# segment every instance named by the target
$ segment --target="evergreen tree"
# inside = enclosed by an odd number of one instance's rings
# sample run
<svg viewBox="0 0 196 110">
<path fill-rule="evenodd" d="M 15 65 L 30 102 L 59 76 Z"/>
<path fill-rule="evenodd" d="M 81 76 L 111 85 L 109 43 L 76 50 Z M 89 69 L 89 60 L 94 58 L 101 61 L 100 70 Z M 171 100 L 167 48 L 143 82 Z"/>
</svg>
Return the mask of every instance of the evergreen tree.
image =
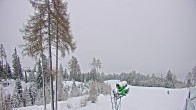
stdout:
<svg viewBox="0 0 196 110">
<path fill-rule="evenodd" d="M 94 81 L 98 79 L 97 76 L 97 72 L 95 68 L 92 68 L 90 71 L 90 79 L 94 80 Z"/>
<path fill-rule="evenodd" d="M 101 67 L 102 69 L 102 64 L 100 60 L 100 59 L 93 58 L 92 62 L 90 63 L 91 67 L 91 68 L 95 68 L 98 73 L 98 71 Z"/>
<path fill-rule="evenodd" d="M 22 72 L 22 69 L 20 59 L 18 55 L 17 59 L 18 71 L 18 78 L 19 76 L 20 80 L 24 80 L 24 76 Z"/>
<path fill-rule="evenodd" d="M 37 68 L 36 72 L 37 74 L 36 81 L 37 89 L 39 89 L 43 87 L 42 71 L 41 62 L 41 61 L 40 59 L 37 63 Z"/>
<path fill-rule="evenodd" d="M 23 94 L 22 87 L 20 80 L 21 79 L 17 79 L 15 82 L 15 86 L 14 91 L 12 98 L 12 105 L 14 108 L 21 107 L 22 107 L 24 103 L 23 102 L 23 96 L 22 98 Z"/>
<path fill-rule="evenodd" d="M 192 76 L 191 72 L 189 72 L 186 77 L 185 79 L 186 83 L 186 87 L 191 87 L 192 85 L 192 79 L 191 81 Z"/>
<path fill-rule="evenodd" d="M 3 66 L 1 60 L 0 62 L 0 81 L 1 81 L 3 74 Z"/>
<path fill-rule="evenodd" d="M 7 60 L 7 56 L 5 50 L 3 46 L 3 44 L 1 44 L 0 49 L 0 54 L 2 66 L 2 68 L 4 64 L 3 61 L 4 63 L 3 59 Z M 1 73 L 3 76 L 6 76 L 2 74 L 6 74 L 4 72 L 4 69 L 3 67 Z M 1 81 L 1 76 L 0 79 Z"/>
<path fill-rule="evenodd" d="M 35 74 L 36 66 L 36 64 L 33 69 L 30 73 L 28 79 L 29 82 L 35 82 L 36 80 Z"/>
<path fill-rule="evenodd" d="M 68 62 L 69 66 L 70 73 L 70 77 L 72 80 L 79 81 L 81 76 L 78 75 L 82 75 L 78 73 L 81 73 L 80 66 L 78 63 L 78 61 L 76 57 L 72 56 L 72 59 Z"/>
<path fill-rule="evenodd" d="M 93 80 L 101 81 L 100 80 L 100 73 L 98 72 L 101 67 L 102 69 L 102 64 L 100 60 L 101 59 L 97 59 L 93 58 L 92 62 L 90 63 L 91 69 L 90 73 L 92 76 Z"/>
<path fill-rule="evenodd" d="M 63 80 L 65 80 L 65 81 L 69 79 L 69 76 L 67 72 L 67 69 L 66 68 L 64 69 Z"/>
<path fill-rule="evenodd" d="M 26 106 L 28 106 L 32 105 L 31 101 L 30 92 L 28 88 L 26 87 L 23 93 L 24 95 L 23 96 L 25 103 Z"/>
<path fill-rule="evenodd" d="M 6 78 L 11 79 L 12 77 L 11 68 L 9 64 L 9 63 L 6 62 L 6 65 L 4 65 L 5 74 L 6 74 L 5 78 L 8 79 Z"/>
<path fill-rule="evenodd" d="M 16 48 L 15 47 L 14 52 L 12 56 L 13 60 L 12 60 L 13 74 L 13 78 L 15 79 L 19 78 L 18 77 L 19 72 L 18 67 L 19 69 L 18 64 L 18 57 Z"/>
<path fill-rule="evenodd" d="M 29 89 L 31 101 L 31 104 L 34 105 L 35 103 L 35 101 L 37 93 L 36 85 L 34 84 L 32 85 L 31 85 Z"/>
<path fill-rule="evenodd" d="M 196 66 L 194 66 L 192 70 L 193 83 L 194 87 L 196 84 Z"/>
<path fill-rule="evenodd" d="M 165 86 L 167 88 L 175 88 L 174 81 L 173 80 L 173 76 L 170 70 L 167 72 L 166 78 L 164 79 L 166 79 Z"/>
<path fill-rule="evenodd" d="M 11 102 L 11 104 L 13 108 L 17 108 L 20 107 L 20 103 L 18 99 L 20 98 L 18 97 L 17 93 L 14 92 L 12 95 Z"/>
<path fill-rule="evenodd" d="M 44 104 L 43 95 L 43 89 L 42 88 L 38 89 L 36 95 L 37 93 L 35 101 L 35 105 L 43 105 Z"/>
<path fill-rule="evenodd" d="M 25 78 L 24 77 L 22 71 L 20 60 L 19 56 L 17 55 L 17 51 L 15 47 L 14 52 L 14 54 L 12 56 L 13 60 L 12 60 L 13 74 L 13 78 L 15 79 L 20 78 L 21 80 Z"/>
</svg>

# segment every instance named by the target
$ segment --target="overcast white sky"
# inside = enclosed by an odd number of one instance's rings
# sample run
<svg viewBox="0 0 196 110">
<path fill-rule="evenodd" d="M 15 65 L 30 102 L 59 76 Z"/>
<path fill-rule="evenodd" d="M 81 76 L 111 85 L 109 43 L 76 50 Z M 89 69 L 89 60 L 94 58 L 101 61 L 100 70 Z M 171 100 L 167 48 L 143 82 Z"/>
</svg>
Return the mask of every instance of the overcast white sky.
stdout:
<svg viewBox="0 0 196 110">
<path fill-rule="evenodd" d="M 178 76 L 179 79 L 185 79 L 183 78 L 196 64 L 196 0 L 68 0 L 68 5 L 70 16 L 71 26 L 75 39 L 77 42 L 77 49 L 73 55 L 77 57 L 81 66 L 83 72 L 89 71 L 89 64 L 93 57 L 98 58 L 102 61 L 103 65 L 102 71 L 106 73 L 115 73 L 128 72 L 135 70 L 144 74 L 152 74 L 152 73 L 165 75 L 169 69 Z M 33 12 L 33 10 L 27 0 L 0 0 L 0 43 L 2 43 L 6 49 L 9 63 L 11 63 L 11 56 L 14 52 L 14 48 L 17 47 L 18 53 L 21 57 L 22 66 L 25 67 L 32 66 L 33 62 L 27 57 L 22 57 L 21 50 L 18 45 L 22 44 L 22 37 L 19 30 Z M 67 60 L 60 60 L 63 65 L 67 65 Z M 66 56 L 68 60 L 71 56 Z"/>
</svg>

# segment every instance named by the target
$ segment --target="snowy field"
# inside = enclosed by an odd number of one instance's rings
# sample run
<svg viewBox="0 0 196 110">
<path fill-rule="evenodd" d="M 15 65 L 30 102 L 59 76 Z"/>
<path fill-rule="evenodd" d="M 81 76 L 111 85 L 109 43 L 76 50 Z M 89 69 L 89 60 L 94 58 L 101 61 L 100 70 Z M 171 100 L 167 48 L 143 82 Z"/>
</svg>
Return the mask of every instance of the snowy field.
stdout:
<svg viewBox="0 0 196 110">
<path fill-rule="evenodd" d="M 152 87 L 140 87 L 130 86 L 130 91 L 128 95 L 122 98 L 122 101 L 121 110 L 184 110 L 185 104 L 186 104 L 186 100 L 188 93 L 188 89 L 184 88 L 185 89 L 171 89 Z M 98 99 L 96 103 L 93 103 L 87 102 L 87 106 L 85 107 L 80 107 L 81 98 L 84 98 L 84 96 L 82 97 L 78 97 L 72 98 L 66 101 L 59 102 L 58 105 L 58 110 L 112 110 L 112 108 L 110 96 L 99 95 Z M 30 107 L 26 107 L 14 109 L 15 110 L 43 110 L 43 106 L 28 106 Z M 108 81 L 104 83 L 111 83 L 113 86 L 116 82 L 120 82 L 118 81 Z M 47 110 L 51 110 L 50 108 L 50 104 L 47 105 Z M 169 95 L 168 93 L 169 90 Z"/>
</svg>

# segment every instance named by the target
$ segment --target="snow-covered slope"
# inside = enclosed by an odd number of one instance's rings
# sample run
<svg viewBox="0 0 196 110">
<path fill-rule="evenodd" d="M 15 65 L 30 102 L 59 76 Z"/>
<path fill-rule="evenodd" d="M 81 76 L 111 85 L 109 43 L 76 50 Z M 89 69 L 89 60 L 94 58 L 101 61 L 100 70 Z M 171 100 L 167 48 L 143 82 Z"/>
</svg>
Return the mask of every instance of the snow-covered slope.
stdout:
<svg viewBox="0 0 196 110">
<path fill-rule="evenodd" d="M 186 100 L 188 93 L 188 89 L 185 88 L 181 89 L 169 89 L 165 88 L 147 87 L 140 87 L 130 86 L 130 91 L 128 95 L 122 98 L 122 103 L 121 110 L 184 110 Z M 96 103 L 92 103 L 88 102 L 86 107 L 80 107 L 80 105 L 81 97 L 78 97 L 72 98 L 67 101 L 65 101 L 59 102 L 58 110 L 112 110 L 111 104 L 111 100 L 110 96 L 99 95 L 98 100 Z M 15 109 L 16 110 L 43 110 L 43 106 L 30 106 L 32 107 L 27 107 Z M 117 83 L 119 81 L 107 81 L 107 83 L 109 83 L 113 85 Z M 47 105 L 47 110 L 50 110 L 50 105 Z M 68 108 L 68 105 L 70 105 L 70 108 Z"/>
</svg>

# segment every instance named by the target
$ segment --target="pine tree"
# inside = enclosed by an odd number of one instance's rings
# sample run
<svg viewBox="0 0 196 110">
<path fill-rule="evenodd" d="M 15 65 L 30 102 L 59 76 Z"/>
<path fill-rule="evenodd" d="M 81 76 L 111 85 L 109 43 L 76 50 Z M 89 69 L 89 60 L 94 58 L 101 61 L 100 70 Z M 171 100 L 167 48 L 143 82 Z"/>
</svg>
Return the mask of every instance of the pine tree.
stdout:
<svg viewBox="0 0 196 110">
<path fill-rule="evenodd" d="M 11 79 L 12 77 L 11 68 L 9 64 L 9 63 L 6 62 L 6 65 L 4 65 L 4 69 L 6 74 L 6 78 Z"/>
<path fill-rule="evenodd" d="M 95 80 L 93 81 L 97 80 L 97 73 L 96 75 L 97 72 L 95 68 L 92 68 L 90 71 L 90 75 L 92 76 L 90 76 L 92 80 Z"/>
<path fill-rule="evenodd" d="M 17 79 L 15 82 L 15 86 L 13 95 L 12 96 L 12 105 L 14 108 L 21 107 L 22 107 L 24 103 L 23 100 L 23 96 L 22 98 L 23 94 L 22 87 L 20 80 L 21 79 Z"/>
<path fill-rule="evenodd" d="M 1 60 L 0 62 L 0 81 L 1 81 L 3 74 L 3 66 Z"/>
<path fill-rule="evenodd" d="M 18 99 L 19 98 L 17 94 L 15 93 L 13 93 L 12 96 L 11 100 L 11 104 L 13 108 L 17 108 L 20 107 L 20 103 Z"/>
<path fill-rule="evenodd" d="M 3 44 L 1 44 L 0 49 L 0 54 L 2 66 L 3 67 L 4 64 L 3 61 L 4 63 L 3 59 L 7 60 L 7 56 L 5 50 L 3 46 Z M 4 72 L 4 68 L 2 68 L 2 75 L 3 74 L 6 74 Z M 0 79 L 1 81 L 1 76 Z M 7 61 L 6 60 L 6 62 L 7 62 Z M 6 75 L 4 75 L 4 76 L 5 76 Z"/>
<path fill-rule="evenodd" d="M 165 83 L 165 87 L 168 88 L 175 88 L 174 81 L 173 80 L 173 76 L 170 70 L 167 72 L 166 78 L 164 79 L 166 79 Z"/>
<path fill-rule="evenodd" d="M 66 68 L 64 69 L 63 80 L 65 80 L 65 81 L 69 79 L 68 72 L 67 74 L 67 69 Z"/>
<path fill-rule="evenodd" d="M 16 80 L 18 77 L 19 72 L 18 67 L 19 69 L 18 64 L 18 57 L 16 47 L 14 50 L 14 54 L 12 56 L 13 60 L 12 60 L 13 74 L 13 78 Z"/>
<path fill-rule="evenodd" d="M 192 76 L 191 72 L 189 72 L 186 77 L 185 79 L 186 83 L 186 87 L 191 87 L 192 85 L 192 79 L 191 81 L 192 77 Z"/>
<path fill-rule="evenodd" d="M 36 66 L 36 64 L 33 69 L 30 73 L 28 79 L 29 82 L 35 82 L 36 80 L 35 74 Z"/>
<path fill-rule="evenodd" d="M 101 59 L 97 59 L 93 58 L 92 62 L 90 63 L 91 69 L 90 73 L 92 76 L 93 80 L 97 80 L 98 82 L 100 75 L 101 74 L 97 74 L 100 72 L 98 72 L 101 67 L 102 69 L 102 64 L 100 60 Z"/>
<path fill-rule="evenodd" d="M 23 96 L 25 103 L 26 106 L 28 106 L 32 105 L 31 101 L 30 92 L 28 88 L 26 87 L 23 93 L 24 95 Z"/>
<path fill-rule="evenodd" d="M 34 105 L 35 103 L 35 101 L 37 93 L 36 85 L 34 84 L 32 85 L 31 85 L 29 89 L 31 101 L 31 104 Z"/>
<path fill-rule="evenodd" d="M 18 55 L 17 59 L 17 63 L 18 67 L 17 65 L 18 69 L 18 77 L 21 79 L 19 80 L 24 80 L 24 76 L 22 72 L 22 69 L 20 59 Z"/>
<path fill-rule="evenodd" d="M 20 59 L 18 55 L 17 56 L 17 51 L 15 47 L 14 52 L 14 54 L 12 56 L 13 60 L 12 60 L 13 74 L 13 78 L 15 79 L 20 78 L 22 81 L 24 78 L 22 71 Z"/>
<path fill-rule="evenodd" d="M 68 62 L 69 66 L 70 73 L 70 77 L 72 80 L 79 81 L 81 76 L 78 75 L 82 75 L 78 73 L 81 73 L 80 66 L 78 63 L 78 61 L 76 57 L 72 56 L 72 59 Z"/>
<path fill-rule="evenodd" d="M 194 66 L 192 70 L 193 83 L 193 85 L 196 85 L 196 66 Z"/>
<path fill-rule="evenodd" d="M 36 95 L 37 93 L 35 101 L 35 105 L 43 105 L 44 104 L 43 95 L 43 89 L 42 88 L 38 89 Z"/>
</svg>

